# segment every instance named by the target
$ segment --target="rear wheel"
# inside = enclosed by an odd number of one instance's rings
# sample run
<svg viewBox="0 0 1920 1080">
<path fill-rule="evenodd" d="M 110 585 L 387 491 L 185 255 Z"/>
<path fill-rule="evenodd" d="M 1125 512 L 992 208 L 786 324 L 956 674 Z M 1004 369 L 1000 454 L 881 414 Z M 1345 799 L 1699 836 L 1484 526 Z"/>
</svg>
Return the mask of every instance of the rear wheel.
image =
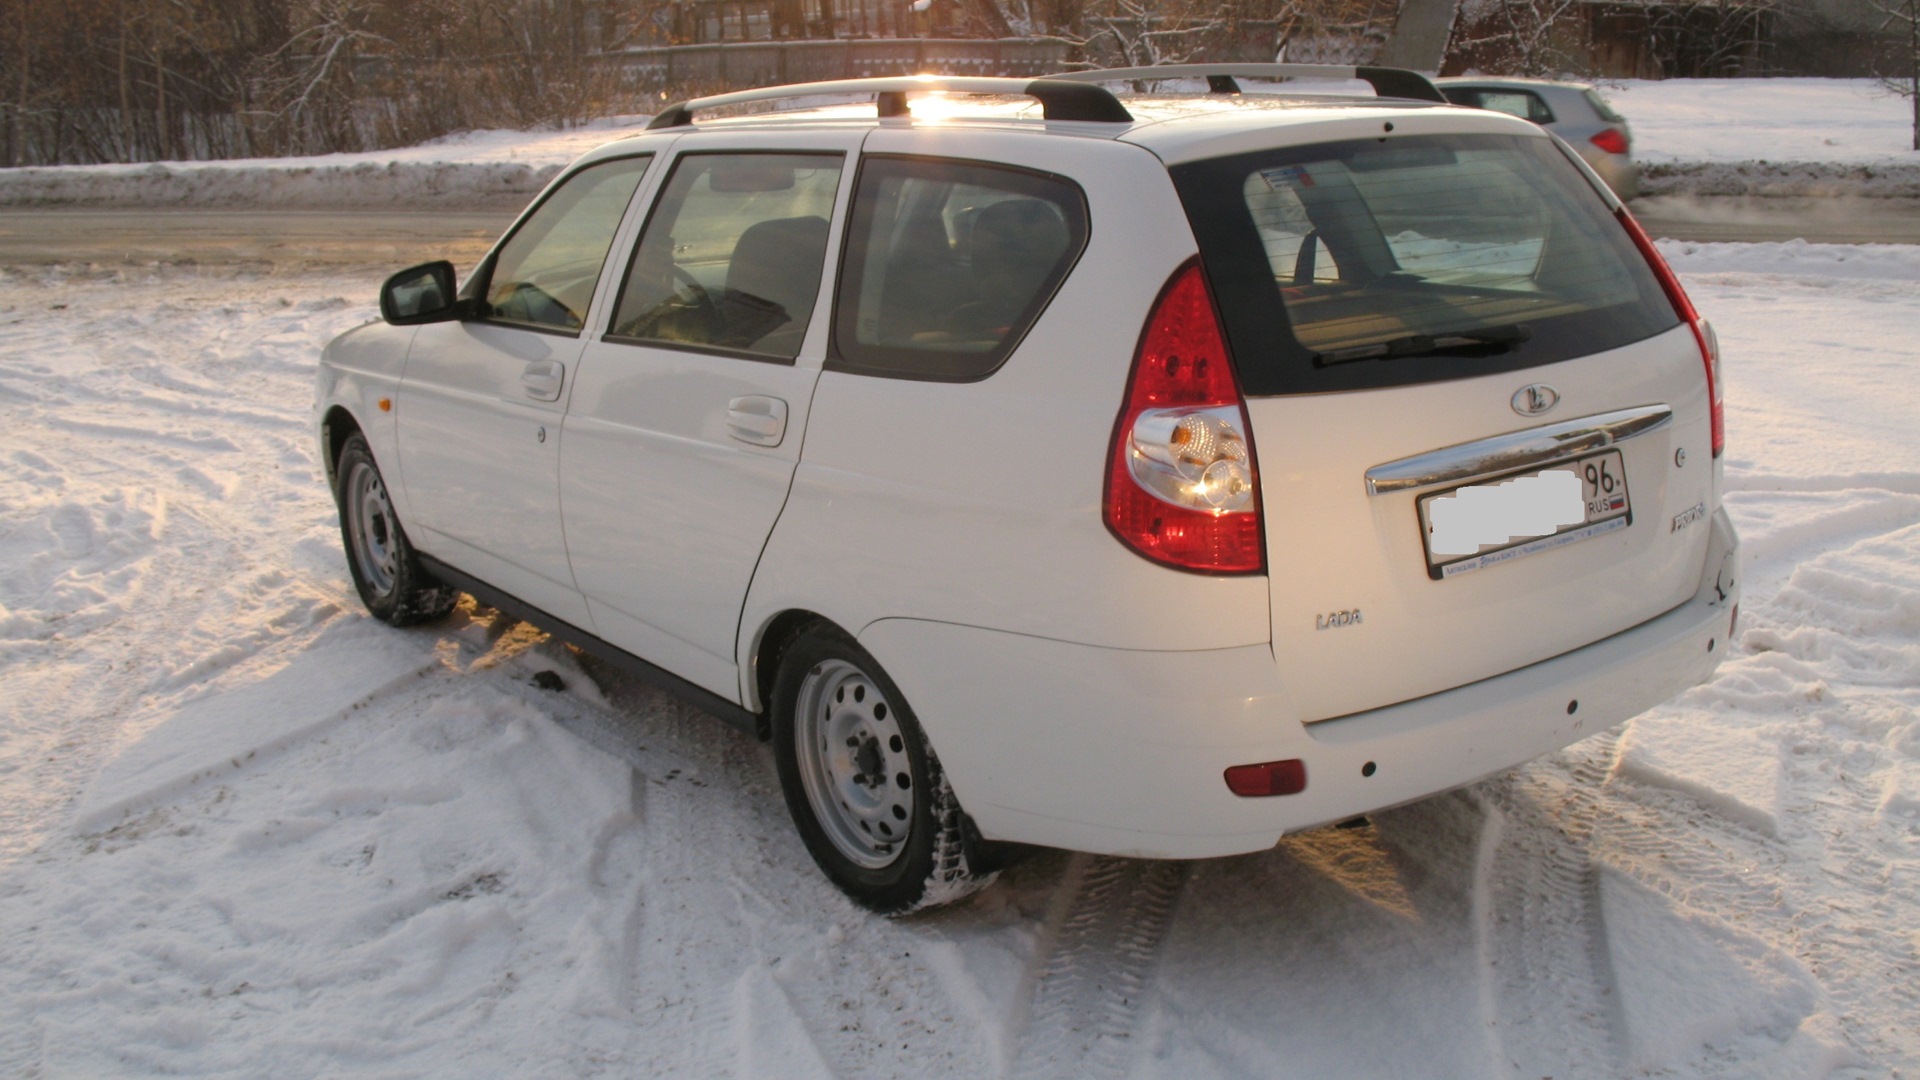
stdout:
<svg viewBox="0 0 1920 1080">
<path fill-rule="evenodd" d="M 432 577 L 420 565 L 395 512 L 382 477 L 363 435 L 355 433 L 346 440 L 336 467 L 336 496 L 350 572 L 360 597 L 371 614 L 394 626 L 406 626 L 445 618 L 457 603 L 458 591 Z"/>
<path fill-rule="evenodd" d="M 870 655 L 841 633 L 822 627 L 803 632 L 789 649 L 775 684 L 773 710 L 775 752 L 786 800 L 799 832 L 819 867 L 854 900 L 882 914 L 898 914 L 959 899 L 991 881 L 978 871 L 978 842 L 918 724 L 899 691 Z"/>
</svg>

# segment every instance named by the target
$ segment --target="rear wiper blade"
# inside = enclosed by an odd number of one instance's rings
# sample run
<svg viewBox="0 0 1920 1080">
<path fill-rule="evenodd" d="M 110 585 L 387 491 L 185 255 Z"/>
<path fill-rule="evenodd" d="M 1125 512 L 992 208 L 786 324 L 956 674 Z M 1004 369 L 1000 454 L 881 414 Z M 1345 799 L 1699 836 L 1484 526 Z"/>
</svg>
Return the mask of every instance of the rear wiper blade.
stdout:
<svg viewBox="0 0 1920 1080">
<path fill-rule="evenodd" d="M 1503 351 L 1531 339 L 1532 333 L 1528 326 L 1518 323 L 1436 335 L 1414 334 L 1385 341 L 1315 353 L 1312 359 L 1316 368 L 1365 360 L 1390 360 L 1411 357 L 1455 353 L 1483 354 Z"/>
</svg>

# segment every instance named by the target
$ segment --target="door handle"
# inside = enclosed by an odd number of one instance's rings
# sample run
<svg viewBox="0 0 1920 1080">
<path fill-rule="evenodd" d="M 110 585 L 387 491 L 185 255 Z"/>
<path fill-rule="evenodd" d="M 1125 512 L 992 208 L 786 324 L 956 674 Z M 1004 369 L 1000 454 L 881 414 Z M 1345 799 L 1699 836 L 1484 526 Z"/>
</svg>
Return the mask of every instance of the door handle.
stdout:
<svg viewBox="0 0 1920 1080">
<path fill-rule="evenodd" d="M 557 360 L 540 360 L 529 363 L 520 375 L 520 381 L 527 395 L 535 400 L 554 401 L 558 399 L 563 384 L 564 366 Z"/>
<path fill-rule="evenodd" d="M 784 437 L 788 408 L 784 400 L 763 396 L 754 395 L 730 399 L 728 407 L 728 424 L 731 435 L 736 439 L 754 445 L 769 447 L 778 446 Z"/>
</svg>

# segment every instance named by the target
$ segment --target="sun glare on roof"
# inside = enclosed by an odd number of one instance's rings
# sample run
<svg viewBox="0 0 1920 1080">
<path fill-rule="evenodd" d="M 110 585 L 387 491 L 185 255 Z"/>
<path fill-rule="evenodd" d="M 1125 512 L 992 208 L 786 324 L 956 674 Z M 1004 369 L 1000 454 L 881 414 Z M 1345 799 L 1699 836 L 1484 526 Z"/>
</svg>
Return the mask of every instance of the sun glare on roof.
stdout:
<svg viewBox="0 0 1920 1080">
<path fill-rule="evenodd" d="M 973 95 L 956 95 L 943 91 L 933 91 L 922 94 L 917 94 L 909 98 L 909 108 L 915 121 L 922 124 L 939 125 L 970 113 L 978 114 L 978 106 L 970 103 Z M 933 77 L 924 75 L 917 78 L 928 79 Z"/>
</svg>

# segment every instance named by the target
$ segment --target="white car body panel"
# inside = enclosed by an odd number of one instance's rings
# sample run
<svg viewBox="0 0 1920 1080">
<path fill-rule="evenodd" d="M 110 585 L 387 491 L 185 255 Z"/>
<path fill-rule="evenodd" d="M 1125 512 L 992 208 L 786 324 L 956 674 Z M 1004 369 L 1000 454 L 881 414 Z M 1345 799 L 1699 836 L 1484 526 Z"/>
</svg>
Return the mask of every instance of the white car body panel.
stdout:
<svg viewBox="0 0 1920 1080">
<path fill-rule="evenodd" d="M 1706 560 L 1685 603 L 1638 626 L 1538 664 L 1400 704 L 1317 724 L 1302 724 L 1289 687 L 1264 647 L 1177 653 L 1107 650 L 915 620 L 888 620 L 869 626 L 860 641 L 904 687 L 914 687 L 916 709 L 956 792 L 985 835 L 1096 853 L 1149 858 L 1203 858 L 1265 850 L 1285 835 L 1422 798 L 1496 773 L 1616 725 L 1706 678 L 1726 650 L 1736 596 L 1737 539 L 1723 511 L 1695 527 L 1708 540 Z M 1230 766 L 1286 759 L 1304 760 L 1309 783 L 1299 794 L 1259 800 L 1234 797 L 1221 780 Z"/>
<path fill-rule="evenodd" d="M 1306 722 L 1372 709 L 1509 671 L 1624 630 L 1673 607 L 1692 594 L 1706 539 L 1703 527 L 1669 533 L 1667 523 L 1684 509 L 1713 501 L 1708 407 L 1698 346 L 1689 328 L 1681 327 L 1606 354 L 1476 378 L 1346 393 L 1252 398 L 1248 405 L 1261 472 L 1273 597 L 1273 641 L 1276 660 Z M 1673 423 L 1621 442 L 1633 526 L 1444 581 L 1430 579 L 1415 500 L 1449 486 L 1369 495 L 1363 479 L 1367 469 L 1388 461 L 1561 420 L 1650 404 L 1673 408 Z M 1517 389 L 1530 383 L 1553 386 L 1561 398 L 1552 412 L 1533 419 L 1516 415 L 1510 403 Z M 1334 622 L 1328 615 L 1358 610 L 1360 621 Z M 1675 451 L 1686 449 L 1685 467 L 1675 467 Z"/>
<path fill-rule="evenodd" d="M 403 417 L 398 442 L 402 482 L 408 493 L 408 532 L 419 549 L 435 555 L 568 622 L 582 624 L 586 611 L 574 585 L 561 526 L 559 488 L 560 432 L 567 394 L 550 403 L 531 398 L 519 379 L 532 364 L 551 361 L 562 365 L 568 386 L 583 343 L 572 336 L 478 321 L 429 324 L 418 329 L 396 406 Z"/>
<path fill-rule="evenodd" d="M 383 410 L 378 403 L 383 399 L 391 403 L 399 385 L 415 327 L 393 327 L 381 322 L 372 322 L 343 333 L 327 345 L 317 369 L 315 422 L 325 425 L 330 409 L 340 408 L 355 418 L 384 474 L 394 479 L 388 495 L 404 520 L 411 516 L 403 485 L 398 482 L 397 418 L 391 407 Z M 321 449 L 330 481 L 334 463 L 323 433 Z"/>
<path fill-rule="evenodd" d="M 608 642 L 667 667 L 715 693 L 734 698 L 740 690 L 735 658 L 741 608 L 767 536 L 781 512 L 807 427 L 809 405 L 826 345 L 833 276 L 827 269 L 798 359 L 793 364 L 600 339 L 626 268 L 622 262 L 604 275 L 597 332 L 583 355 L 566 424 L 561 496 L 573 563 L 596 631 Z M 846 153 L 835 209 L 845 208 L 864 131 L 763 131 L 728 141 L 728 150 Z M 785 404 L 785 431 L 775 447 L 752 445 L 731 435 L 728 403 L 742 397 L 768 398 Z M 845 213 L 836 211 L 828 236 L 826 260 L 836 263 Z M 700 139 L 685 139 L 680 154 L 706 148 Z M 654 176 L 669 176 L 671 161 Z"/>
<path fill-rule="evenodd" d="M 742 671 L 751 671 L 760 633 L 773 617 L 789 609 L 813 610 L 853 632 L 880 618 L 917 617 L 1118 648 L 1216 648 L 1266 642 L 1269 618 L 1266 588 L 1258 579 L 1196 576 L 1147 563 L 1120 545 L 1104 527 L 1100 510 L 1108 447 L 1144 315 L 1169 275 L 1196 250 L 1165 169 L 1146 153 L 1106 140 L 1075 141 L 1073 179 L 1085 189 L 1094 223 L 1086 250 L 1043 316 L 1001 369 L 983 380 L 957 383 L 878 378 L 829 370 L 821 375 L 792 492 L 755 577 L 742 624 Z M 1060 148 L 1027 132 L 890 129 L 874 132 L 864 152 L 925 154 L 1060 168 Z M 1165 207 L 1163 212 L 1126 212 L 1142 205 Z"/>
</svg>

